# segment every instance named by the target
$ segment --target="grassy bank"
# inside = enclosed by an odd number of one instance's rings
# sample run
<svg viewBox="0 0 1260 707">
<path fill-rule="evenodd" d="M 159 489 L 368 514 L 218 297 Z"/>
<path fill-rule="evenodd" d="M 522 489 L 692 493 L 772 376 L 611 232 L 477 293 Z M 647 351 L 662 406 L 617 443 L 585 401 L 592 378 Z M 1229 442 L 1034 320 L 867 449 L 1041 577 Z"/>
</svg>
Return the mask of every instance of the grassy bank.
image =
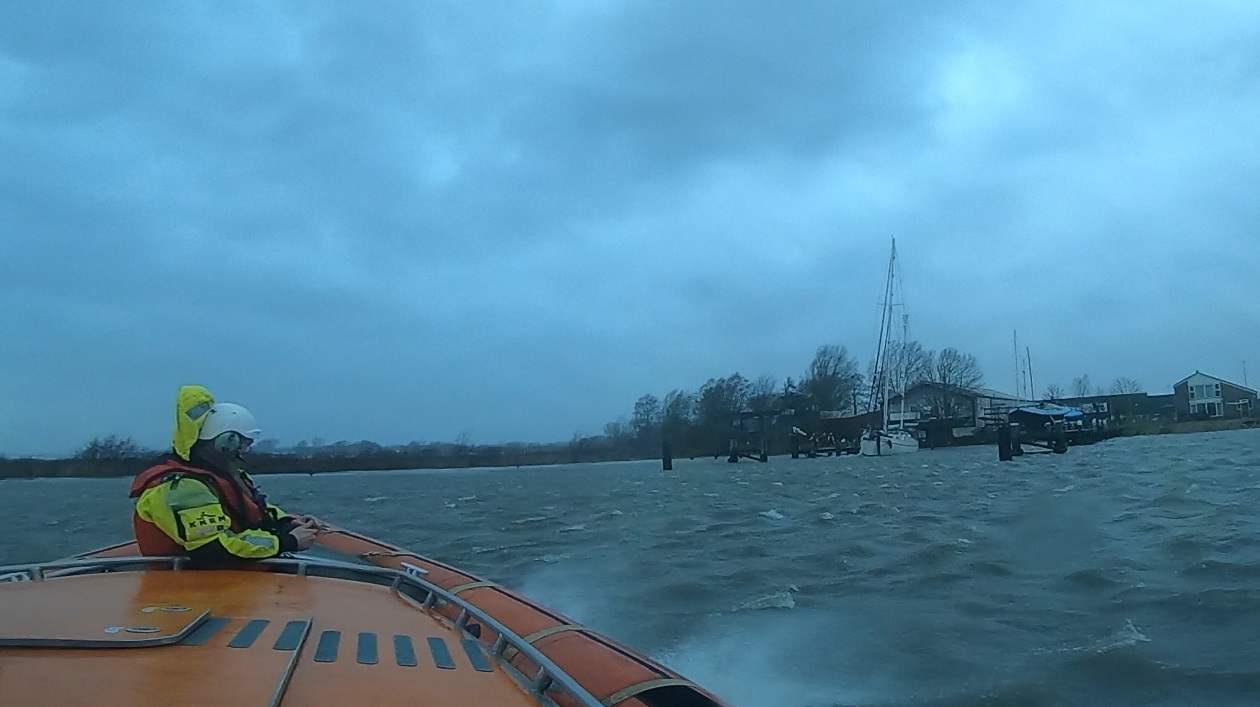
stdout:
<svg viewBox="0 0 1260 707">
<path fill-rule="evenodd" d="M 1121 435 L 1126 436 L 1132 436 L 1158 434 L 1176 434 L 1199 433 L 1234 430 L 1253 427 L 1260 421 L 1253 419 L 1221 419 L 1219 420 L 1197 420 L 1177 422 L 1152 420 L 1140 420 L 1127 423 L 1121 427 Z"/>
</svg>

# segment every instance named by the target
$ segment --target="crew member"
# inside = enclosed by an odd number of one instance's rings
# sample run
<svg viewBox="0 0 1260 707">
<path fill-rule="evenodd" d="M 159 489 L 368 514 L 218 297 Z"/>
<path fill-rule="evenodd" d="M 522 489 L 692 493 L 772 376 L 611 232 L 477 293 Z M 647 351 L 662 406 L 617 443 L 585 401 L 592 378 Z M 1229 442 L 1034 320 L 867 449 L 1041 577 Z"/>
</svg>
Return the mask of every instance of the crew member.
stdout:
<svg viewBox="0 0 1260 707">
<path fill-rule="evenodd" d="M 240 405 L 216 402 L 208 390 L 199 386 L 183 386 L 178 393 L 172 453 L 134 478 L 130 495 L 135 501 L 133 528 L 142 555 L 187 555 L 195 565 L 223 564 L 236 561 L 267 558 L 310 547 L 321 524 L 311 516 L 292 516 L 269 504 L 243 468 L 241 456 L 262 433 L 251 413 Z"/>
</svg>

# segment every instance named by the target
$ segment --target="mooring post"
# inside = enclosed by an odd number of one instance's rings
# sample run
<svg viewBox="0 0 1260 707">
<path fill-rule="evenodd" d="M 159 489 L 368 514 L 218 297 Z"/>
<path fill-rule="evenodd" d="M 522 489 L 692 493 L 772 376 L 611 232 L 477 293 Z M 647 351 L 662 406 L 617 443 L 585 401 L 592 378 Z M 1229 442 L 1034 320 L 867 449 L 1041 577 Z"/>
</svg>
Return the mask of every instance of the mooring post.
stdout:
<svg viewBox="0 0 1260 707">
<path fill-rule="evenodd" d="M 1009 424 L 1002 424 L 997 431 L 998 457 L 1000 461 L 1009 461 L 1012 459 L 1011 450 L 1011 432 Z"/>
<path fill-rule="evenodd" d="M 1061 422 L 1056 422 L 1052 427 L 1053 436 L 1052 451 L 1055 453 L 1062 454 L 1067 452 L 1068 446 L 1065 423 Z"/>
</svg>

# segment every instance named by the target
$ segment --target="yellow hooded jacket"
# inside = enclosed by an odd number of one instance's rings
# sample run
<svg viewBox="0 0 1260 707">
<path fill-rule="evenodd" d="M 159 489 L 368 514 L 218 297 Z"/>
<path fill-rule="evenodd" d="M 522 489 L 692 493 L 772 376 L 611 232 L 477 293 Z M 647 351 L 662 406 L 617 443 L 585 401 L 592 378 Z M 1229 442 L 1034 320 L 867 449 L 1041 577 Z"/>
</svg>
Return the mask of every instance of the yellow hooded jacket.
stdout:
<svg viewBox="0 0 1260 707">
<path fill-rule="evenodd" d="M 231 480 L 192 464 L 189 454 L 215 398 L 202 386 L 182 386 L 177 396 L 176 425 L 172 439 L 174 455 L 137 476 L 131 493 L 136 499 L 133 523 L 142 551 L 151 554 L 179 553 L 211 560 L 265 558 L 296 549 L 295 541 L 288 532 L 293 523 L 278 507 L 268 504 L 244 471 L 234 470 L 249 495 L 231 488 Z M 225 503 L 224 496 L 233 497 L 244 503 L 253 502 L 266 511 L 257 523 L 249 523 L 238 508 L 234 518 L 231 501 Z M 174 545 L 169 544 L 152 532 L 155 528 Z"/>
</svg>

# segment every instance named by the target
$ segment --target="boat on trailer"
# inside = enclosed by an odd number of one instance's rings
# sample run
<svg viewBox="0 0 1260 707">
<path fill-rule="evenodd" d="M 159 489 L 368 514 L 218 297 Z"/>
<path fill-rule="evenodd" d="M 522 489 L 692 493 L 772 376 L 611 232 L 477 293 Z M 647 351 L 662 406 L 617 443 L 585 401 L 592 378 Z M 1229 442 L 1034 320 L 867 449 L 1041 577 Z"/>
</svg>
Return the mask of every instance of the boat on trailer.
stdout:
<svg viewBox="0 0 1260 707">
<path fill-rule="evenodd" d="M 337 527 L 321 532 L 314 548 L 288 556 L 210 569 L 189 569 L 187 557 L 142 557 L 134 543 L 116 545 L 58 561 L 0 567 L 0 705 L 124 704 L 129 705 L 366 705 L 602 707 L 727 707 L 720 699 L 665 666 L 506 587 L 403 549 Z"/>
<path fill-rule="evenodd" d="M 999 460 L 1008 461 L 1025 453 L 1022 446 L 1027 444 L 1060 454 L 1067 452 L 1074 432 L 1079 433 L 1083 412 L 1078 409 L 1047 402 L 1016 406 L 1007 412 L 997 431 Z M 1077 437 L 1076 442 L 1080 443 L 1081 439 Z"/>
</svg>

